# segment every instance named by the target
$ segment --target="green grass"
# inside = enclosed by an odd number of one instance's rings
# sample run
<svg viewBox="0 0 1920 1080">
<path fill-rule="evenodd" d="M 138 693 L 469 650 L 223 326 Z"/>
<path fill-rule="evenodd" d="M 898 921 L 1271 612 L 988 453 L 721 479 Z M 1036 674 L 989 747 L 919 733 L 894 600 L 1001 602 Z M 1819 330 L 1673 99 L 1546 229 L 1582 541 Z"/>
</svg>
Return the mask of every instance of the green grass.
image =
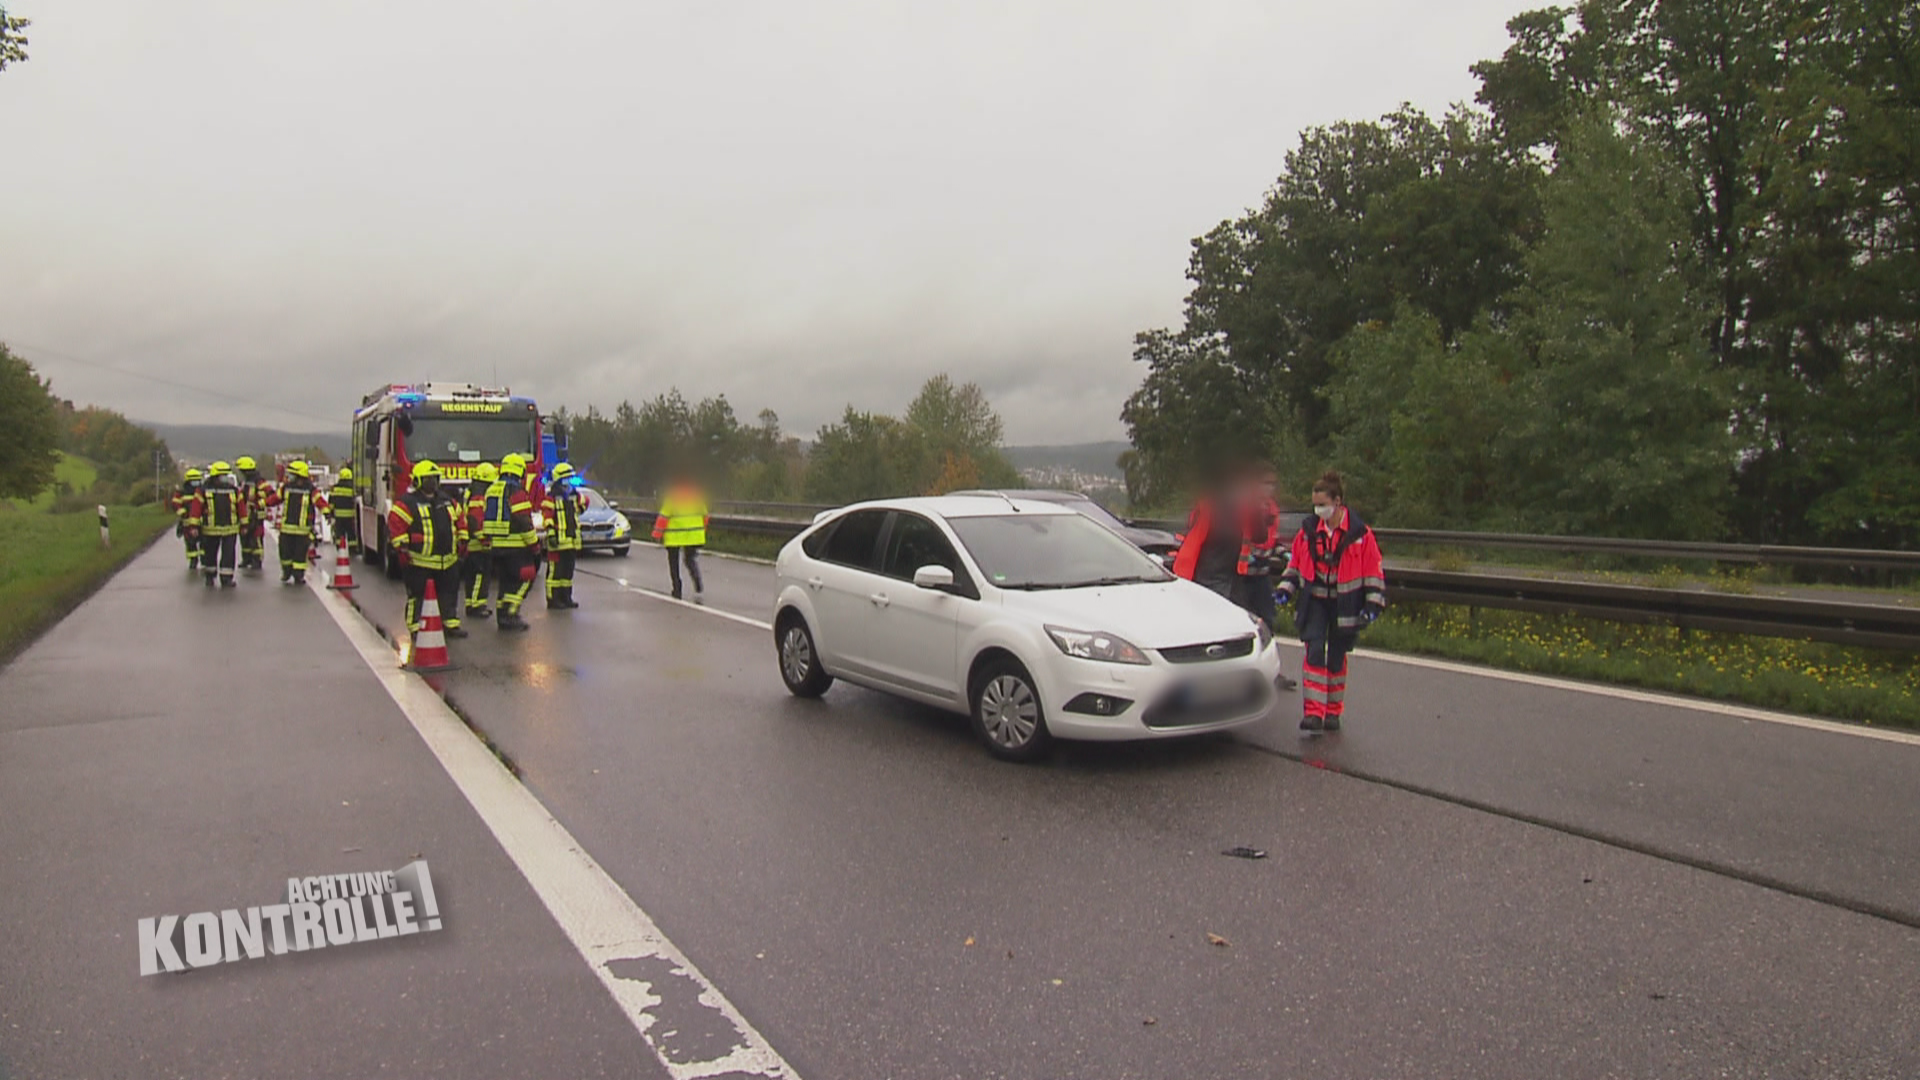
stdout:
<svg viewBox="0 0 1920 1080">
<path fill-rule="evenodd" d="M 1452 658 L 1500 668 L 1636 686 L 1875 725 L 1920 727 L 1920 659 L 1906 652 L 1598 620 L 1429 604 L 1397 604 L 1361 638 L 1368 648 Z"/>
<path fill-rule="evenodd" d="M 152 506 L 136 508 L 110 507 L 113 548 L 101 549 L 96 518 L 93 514 L 54 514 L 24 510 L 0 510 L 0 663 L 4 663 L 71 610 L 160 533 L 171 530 L 174 519 L 170 511 Z"/>
<path fill-rule="evenodd" d="M 713 529 L 709 531 L 707 549 L 717 552 L 771 560 L 775 558 L 786 541 L 770 536 Z"/>
<path fill-rule="evenodd" d="M 60 485 L 64 482 L 72 493 L 83 495 L 92 488 L 97 479 L 97 470 L 93 463 L 85 458 L 69 455 L 62 451 L 56 451 L 59 460 L 55 468 L 55 484 L 34 499 L 17 504 L 28 510 L 45 511 L 51 507 L 57 495 L 62 489 Z"/>
</svg>

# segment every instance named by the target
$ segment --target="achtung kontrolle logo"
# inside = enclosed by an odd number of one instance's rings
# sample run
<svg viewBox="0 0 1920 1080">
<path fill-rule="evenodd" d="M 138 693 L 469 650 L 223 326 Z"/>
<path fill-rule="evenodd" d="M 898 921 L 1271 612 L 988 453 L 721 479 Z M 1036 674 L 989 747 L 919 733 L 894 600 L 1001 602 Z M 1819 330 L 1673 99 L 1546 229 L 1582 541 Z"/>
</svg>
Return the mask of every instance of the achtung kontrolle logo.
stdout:
<svg viewBox="0 0 1920 1080">
<path fill-rule="evenodd" d="M 423 859 L 396 870 L 287 879 L 285 903 L 210 912 L 142 918 L 138 923 L 141 976 L 289 953 L 441 930 L 442 924 L 427 863 Z"/>
</svg>

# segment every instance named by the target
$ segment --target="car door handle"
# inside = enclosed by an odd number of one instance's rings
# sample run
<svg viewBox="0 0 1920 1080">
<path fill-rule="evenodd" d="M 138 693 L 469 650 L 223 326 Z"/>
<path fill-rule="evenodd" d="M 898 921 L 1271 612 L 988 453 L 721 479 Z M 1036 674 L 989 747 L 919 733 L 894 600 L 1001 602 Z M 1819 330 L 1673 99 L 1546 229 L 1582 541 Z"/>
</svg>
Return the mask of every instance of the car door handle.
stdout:
<svg viewBox="0 0 1920 1080">
<path fill-rule="evenodd" d="M 817 576 L 808 578 L 806 584 L 812 589 L 817 591 L 823 587 L 823 579 Z"/>
<path fill-rule="evenodd" d="M 876 593 L 869 596 L 870 601 L 879 607 L 884 608 L 890 604 L 890 600 L 887 594 L 883 593 Z"/>
</svg>

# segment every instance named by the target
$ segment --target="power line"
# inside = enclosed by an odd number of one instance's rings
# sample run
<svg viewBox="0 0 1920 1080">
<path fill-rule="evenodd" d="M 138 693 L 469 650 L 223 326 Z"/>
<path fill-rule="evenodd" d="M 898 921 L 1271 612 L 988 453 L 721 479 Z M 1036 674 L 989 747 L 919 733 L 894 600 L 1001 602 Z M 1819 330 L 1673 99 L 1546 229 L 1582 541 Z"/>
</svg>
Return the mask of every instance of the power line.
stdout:
<svg viewBox="0 0 1920 1080">
<path fill-rule="evenodd" d="M 337 425 L 343 423 L 340 416 L 323 416 L 238 396 L 214 389 L 185 382 L 125 369 L 80 357 L 42 346 L 14 341 L 6 344 L 14 350 L 43 355 L 51 358 L 183 390 L 233 403 Z"/>
</svg>

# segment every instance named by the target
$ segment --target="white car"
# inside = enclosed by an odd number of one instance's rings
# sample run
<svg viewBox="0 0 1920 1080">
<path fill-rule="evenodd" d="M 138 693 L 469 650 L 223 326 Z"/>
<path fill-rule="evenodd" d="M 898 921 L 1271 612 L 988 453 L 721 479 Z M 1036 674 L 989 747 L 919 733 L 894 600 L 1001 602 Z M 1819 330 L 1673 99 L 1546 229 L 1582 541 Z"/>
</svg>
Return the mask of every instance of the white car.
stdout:
<svg viewBox="0 0 1920 1080">
<path fill-rule="evenodd" d="M 1223 597 L 1170 574 L 1156 561 L 1108 529 L 1064 506 L 1007 497 L 951 496 L 870 502 L 823 514 L 778 555 L 774 629 L 780 675 L 792 694 L 818 697 L 838 678 L 971 715 L 976 733 L 995 756 L 1029 761 L 1043 755 L 1052 738 L 1110 740 L 1165 737 L 1217 730 L 1260 720 L 1271 710 L 1280 664 L 1269 629 Z"/>
</svg>

